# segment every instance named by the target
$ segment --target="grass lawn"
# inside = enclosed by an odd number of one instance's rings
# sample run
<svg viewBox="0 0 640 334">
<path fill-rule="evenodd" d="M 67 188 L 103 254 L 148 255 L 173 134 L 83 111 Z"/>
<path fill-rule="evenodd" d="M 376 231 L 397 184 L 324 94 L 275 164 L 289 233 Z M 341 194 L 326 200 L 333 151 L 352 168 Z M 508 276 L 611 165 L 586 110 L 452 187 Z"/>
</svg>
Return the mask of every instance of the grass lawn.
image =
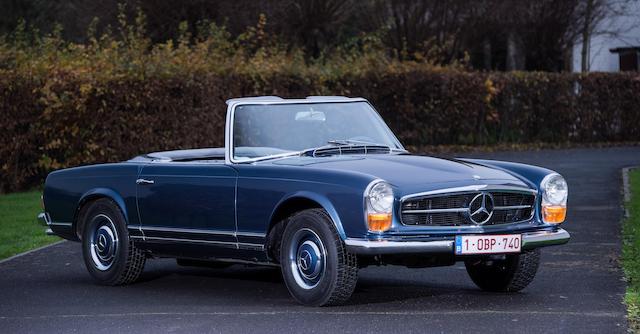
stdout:
<svg viewBox="0 0 640 334">
<path fill-rule="evenodd" d="M 42 211 L 40 201 L 41 192 L 37 191 L 30 192 L 7 194 L 0 195 L 0 260 L 16 254 L 60 240 L 58 237 L 45 235 L 46 228 L 37 223 L 37 214 Z"/>
<path fill-rule="evenodd" d="M 623 226 L 623 266 L 627 283 L 627 289 L 625 298 L 625 302 L 628 308 L 628 316 L 630 329 L 636 332 L 640 332 L 640 169 L 631 170 L 630 176 L 631 193 L 631 201 L 625 204 L 630 214 L 630 218 L 626 219 Z"/>
</svg>

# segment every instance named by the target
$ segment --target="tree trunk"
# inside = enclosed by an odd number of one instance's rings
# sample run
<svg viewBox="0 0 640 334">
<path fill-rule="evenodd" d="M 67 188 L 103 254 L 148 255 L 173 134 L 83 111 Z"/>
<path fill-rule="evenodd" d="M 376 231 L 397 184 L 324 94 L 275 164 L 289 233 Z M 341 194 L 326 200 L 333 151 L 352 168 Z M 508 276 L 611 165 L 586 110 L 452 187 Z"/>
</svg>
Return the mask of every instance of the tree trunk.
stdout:
<svg viewBox="0 0 640 334">
<path fill-rule="evenodd" d="M 509 31 L 507 37 L 507 48 L 506 67 L 506 71 L 523 70 L 524 68 L 524 63 L 523 56 L 521 48 L 521 44 L 519 42 L 517 34 L 512 31 Z"/>
<path fill-rule="evenodd" d="M 573 58 L 574 60 L 573 48 L 571 45 L 570 47 L 566 47 L 563 51 L 563 62 L 561 71 L 568 72 L 572 72 L 574 67 Z"/>
<path fill-rule="evenodd" d="M 486 37 L 483 41 L 483 53 L 484 69 L 488 71 L 492 70 L 492 50 L 491 41 L 487 38 Z"/>
<path fill-rule="evenodd" d="M 587 0 L 586 5 L 585 12 L 584 23 L 582 31 L 582 38 L 581 61 L 581 72 L 589 72 L 590 52 L 590 43 L 592 26 L 591 25 L 594 0 Z"/>
</svg>

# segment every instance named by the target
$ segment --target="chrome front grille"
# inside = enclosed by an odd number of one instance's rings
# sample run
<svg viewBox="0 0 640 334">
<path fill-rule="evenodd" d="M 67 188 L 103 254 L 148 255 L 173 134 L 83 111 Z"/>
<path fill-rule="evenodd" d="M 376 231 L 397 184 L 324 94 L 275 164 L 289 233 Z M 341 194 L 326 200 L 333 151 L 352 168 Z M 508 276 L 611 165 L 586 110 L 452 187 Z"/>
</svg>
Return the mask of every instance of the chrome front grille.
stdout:
<svg viewBox="0 0 640 334">
<path fill-rule="evenodd" d="M 483 192 L 474 191 L 462 193 L 419 196 L 406 199 L 401 203 L 401 222 L 405 225 L 432 226 L 477 226 L 470 218 L 470 207 L 471 201 Z M 493 200 L 491 217 L 482 226 L 517 223 L 531 219 L 534 212 L 535 194 L 528 192 L 502 191 L 497 190 L 484 192 L 485 194 L 489 194 Z"/>
</svg>

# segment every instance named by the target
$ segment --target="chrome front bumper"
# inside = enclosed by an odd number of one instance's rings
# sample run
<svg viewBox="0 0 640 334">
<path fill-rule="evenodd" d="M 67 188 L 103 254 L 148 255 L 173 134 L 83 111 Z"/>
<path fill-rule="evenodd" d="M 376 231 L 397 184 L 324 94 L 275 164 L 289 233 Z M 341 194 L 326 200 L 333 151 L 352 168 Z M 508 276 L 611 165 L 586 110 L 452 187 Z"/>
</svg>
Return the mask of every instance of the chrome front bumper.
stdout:
<svg viewBox="0 0 640 334">
<path fill-rule="evenodd" d="M 454 253 L 455 240 L 419 241 L 398 241 L 380 240 L 350 239 L 348 238 L 344 241 L 349 252 L 357 254 L 366 255 L 399 254 L 439 254 Z M 547 246 L 558 245 L 567 243 L 570 238 L 569 233 L 563 229 L 559 228 L 557 230 L 551 231 L 541 231 L 522 233 L 522 249 L 524 250 Z"/>
</svg>

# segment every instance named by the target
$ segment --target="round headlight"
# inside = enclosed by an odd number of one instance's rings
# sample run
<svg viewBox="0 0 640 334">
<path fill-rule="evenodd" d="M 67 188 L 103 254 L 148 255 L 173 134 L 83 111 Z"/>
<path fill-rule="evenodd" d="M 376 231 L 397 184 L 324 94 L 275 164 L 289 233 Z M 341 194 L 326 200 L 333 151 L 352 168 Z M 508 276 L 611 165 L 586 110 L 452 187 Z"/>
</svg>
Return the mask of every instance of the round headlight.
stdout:
<svg viewBox="0 0 640 334">
<path fill-rule="evenodd" d="M 371 187 L 367 195 L 369 201 L 370 207 L 374 212 L 379 213 L 389 213 L 392 211 L 394 199 L 393 191 L 390 185 L 386 182 L 380 181 Z"/>
<path fill-rule="evenodd" d="M 557 205 L 565 205 L 567 200 L 568 192 L 568 186 L 565 180 L 561 175 L 557 174 L 553 174 L 546 176 L 542 183 L 543 196 L 543 200 L 546 204 Z"/>
</svg>

